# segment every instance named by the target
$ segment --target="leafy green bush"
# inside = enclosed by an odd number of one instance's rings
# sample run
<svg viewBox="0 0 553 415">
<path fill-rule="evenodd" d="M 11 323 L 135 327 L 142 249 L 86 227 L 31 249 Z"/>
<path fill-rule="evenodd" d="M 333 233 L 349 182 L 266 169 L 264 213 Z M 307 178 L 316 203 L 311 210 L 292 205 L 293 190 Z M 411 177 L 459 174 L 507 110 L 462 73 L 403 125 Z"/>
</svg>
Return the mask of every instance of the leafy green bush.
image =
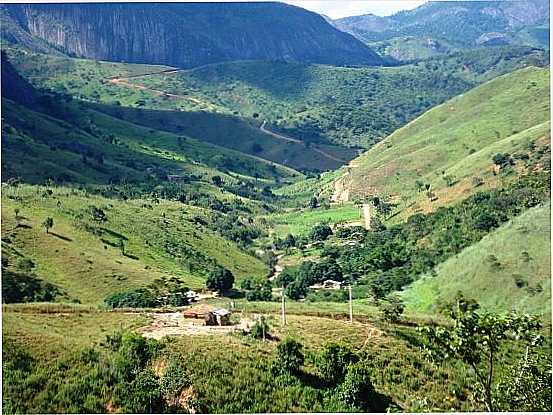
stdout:
<svg viewBox="0 0 553 415">
<path fill-rule="evenodd" d="M 299 373 L 304 362 L 304 355 L 302 351 L 303 347 L 302 344 L 290 338 L 287 338 L 278 344 L 277 349 L 277 356 L 273 364 L 273 369 L 284 372 L 295 374 Z"/>
<path fill-rule="evenodd" d="M 339 385 L 337 390 L 340 400 L 352 409 L 366 411 L 370 409 L 372 404 L 376 399 L 376 393 L 372 383 L 370 369 L 361 363 L 357 363 L 348 365 L 343 383 Z"/>
<path fill-rule="evenodd" d="M 387 296 L 385 300 L 380 301 L 379 305 L 382 313 L 385 320 L 389 322 L 396 323 L 400 321 L 405 307 L 404 303 L 400 297 L 396 294 L 392 294 Z"/>
<path fill-rule="evenodd" d="M 355 362 L 358 359 L 346 345 L 338 343 L 327 343 L 323 348 L 323 350 L 315 357 L 315 365 L 322 379 L 329 385 L 337 385 L 342 382 L 343 382 L 347 371 L 348 365 Z"/>
<path fill-rule="evenodd" d="M 325 224 L 318 224 L 310 231 L 309 236 L 310 240 L 315 241 L 323 241 L 333 234 L 332 230 L 329 225 Z"/>
</svg>

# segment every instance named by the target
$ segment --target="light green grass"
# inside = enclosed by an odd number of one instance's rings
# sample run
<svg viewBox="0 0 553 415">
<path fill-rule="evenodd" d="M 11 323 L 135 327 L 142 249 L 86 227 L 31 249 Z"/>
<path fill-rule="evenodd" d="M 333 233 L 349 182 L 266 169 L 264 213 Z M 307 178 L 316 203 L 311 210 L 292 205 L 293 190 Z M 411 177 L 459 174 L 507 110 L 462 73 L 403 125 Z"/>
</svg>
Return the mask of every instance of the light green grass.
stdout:
<svg viewBox="0 0 553 415">
<path fill-rule="evenodd" d="M 284 236 L 290 233 L 296 235 L 306 235 L 316 224 L 323 223 L 336 224 L 361 220 L 361 213 L 359 207 L 350 203 L 342 205 L 331 205 L 328 209 L 322 208 L 311 209 L 309 208 L 271 215 L 267 217 L 274 223 L 274 231 L 279 236 Z"/>
<path fill-rule="evenodd" d="M 189 219 L 196 215 L 204 216 L 207 212 L 202 209 L 175 202 L 163 201 L 157 204 L 150 200 L 139 199 L 124 201 L 109 199 L 68 188 L 54 188 L 52 196 L 42 196 L 47 188 L 23 185 L 16 188 L 4 189 L 2 196 L 2 223 L 3 251 L 12 253 L 12 265 L 19 255 L 30 257 L 35 263 L 38 276 L 65 289 L 71 297 L 85 303 L 99 304 L 110 293 L 144 285 L 161 276 L 178 276 L 193 288 L 201 288 L 208 273 L 217 263 L 229 269 L 240 279 L 245 276 L 264 276 L 268 270 L 262 262 L 239 249 L 236 245 L 203 226 L 191 223 Z M 94 223 L 87 210 L 90 204 L 103 209 L 109 220 L 102 224 Z M 54 226 L 50 234 L 46 234 L 40 223 L 47 217 L 54 218 Z M 121 237 L 125 238 L 125 256 L 118 248 L 103 242 L 102 238 L 115 245 Z M 107 229 L 101 236 L 85 230 L 84 225 Z M 14 210 L 17 206 L 20 210 L 19 216 L 26 218 L 19 221 L 24 227 L 17 227 Z"/>
<path fill-rule="evenodd" d="M 439 265 L 436 269 L 436 276 L 426 276 L 412 284 L 402 295 L 412 309 L 427 312 L 435 312 L 437 304 L 455 300 L 456 293 L 460 291 L 468 298 L 474 298 L 485 308 L 491 310 L 513 310 L 548 315 L 551 311 L 551 237 L 550 205 L 533 208 L 509 222 L 484 238 L 479 242 Z M 517 278 L 523 286 L 517 287 Z"/>
<path fill-rule="evenodd" d="M 499 152 L 532 154 L 530 143 L 540 147 L 548 146 L 550 133 L 549 70 L 530 67 L 495 79 L 432 109 L 397 131 L 352 162 L 349 175 L 343 168 L 345 185 L 351 190 L 352 197 L 383 193 L 392 195 L 406 216 L 418 212 L 426 212 L 468 196 L 478 190 L 499 186 L 505 175 L 495 176 L 491 169 L 493 155 Z M 437 202 L 430 202 L 424 192 L 417 192 L 416 181 L 431 184 L 431 189 L 438 197 Z M 483 186 L 475 187 L 471 180 L 477 176 L 484 180 Z M 454 184 L 450 186 L 445 179 L 446 175 L 454 178 Z M 518 162 L 517 171 L 523 170 L 523 163 Z M 508 181 L 516 178 L 516 174 L 504 179 Z"/>
</svg>

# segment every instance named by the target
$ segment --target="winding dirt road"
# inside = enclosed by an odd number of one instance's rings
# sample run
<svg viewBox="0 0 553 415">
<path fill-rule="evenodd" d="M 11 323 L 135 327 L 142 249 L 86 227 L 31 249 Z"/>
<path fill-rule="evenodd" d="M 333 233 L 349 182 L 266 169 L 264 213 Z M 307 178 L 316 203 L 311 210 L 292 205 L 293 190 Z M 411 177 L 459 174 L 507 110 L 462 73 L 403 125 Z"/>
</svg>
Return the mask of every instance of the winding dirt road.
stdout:
<svg viewBox="0 0 553 415">
<path fill-rule="evenodd" d="M 198 105 L 202 105 L 208 108 L 212 107 L 215 108 L 213 104 L 206 102 L 190 96 L 174 94 L 151 88 L 141 84 L 129 82 L 130 79 L 156 75 L 177 73 L 184 70 L 178 69 L 169 69 L 164 71 L 141 74 L 131 75 L 124 77 L 112 77 L 106 79 L 109 83 L 120 86 L 142 90 L 149 91 L 159 96 L 164 96 L 170 98 L 185 99 Z M 304 142 L 300 140 L 274 132 L 264 127 L 268 121 L 264 120 L 259 129 L 264 133 L 273 137 L 287 142 L 291 142 L 305 146 L 306 146 Z M 311 146 L 311 149 L 315 152 L 331 160 L 341 163 L 346 163 L 349 161 L 337 157 L 315 146 Z"/>
</svg>

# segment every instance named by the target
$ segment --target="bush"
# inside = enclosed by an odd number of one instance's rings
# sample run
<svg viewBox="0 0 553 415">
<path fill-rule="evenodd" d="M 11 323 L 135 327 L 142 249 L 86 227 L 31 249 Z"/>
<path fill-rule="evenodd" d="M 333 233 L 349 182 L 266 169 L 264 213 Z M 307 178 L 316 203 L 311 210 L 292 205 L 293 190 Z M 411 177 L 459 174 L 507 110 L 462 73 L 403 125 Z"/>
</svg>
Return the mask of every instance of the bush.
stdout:
<svg viewBox="0 0 553 415">
<path fill-rule="evenodd" d="M 315 364 L 322 379 L 329 385 L 336 385 L 342 382 L 345 377 L 348 365 L 352 363 L 356 360 L 356 357 L 347 346 L 337 343 L 327 343 L 322 350 L 316 357 Z"/>
<path fill-rule="evenodd" d="M 250 334 L 250 336 L 256 339 L 261 339 L 270 338 L 269 330 L 270 328 L 269 324 L 267 322 L 266 318 L 263 316 L 261 316 L 252 328 Z"/>
<path fill-rule="evenodd" d="M 323 224 L 319 224 L 314 227 L 309 234 L 309 236 L 310 240 L 315 241 L 324 241 L 330 236 L 333 234 L 332 230 L 329 225 Z"/>
<path fill-rule="evenodd" d="M 369 369 L 360 363 L 356 363 L 348 366 L 344 381 L 338 388 L 338 396 L 343 403 L 352 408 L 366 411 L 370 409 L 371 403 L 376 401 L 376 393 L 372 384 L 370 373 Z"/>
<path fill-rule="evenodd" d="M 231 289 L 234 283 L 234 277 L 231 271 L 225 268 L 219 266 L 210 273 L 206 281 L 206 288 L 213 290 L 220 292 Z"/>
<path fill-rule="evenodd" d="M 274 366 L 282 371 L 295 374 L 299 372 L 304 362 L 304 356 L 302 352 L 303 347 L 301 343 L 289 338 L 287 338 L 277 345 L 277 357 L 274 363 Z"/>
<path fill-rule="evenodd" d="M 380 308 L 386 321 L 395 323 L 400 321 L 401 316 L 403 313 L 405 307 L 403 302 L 401 298 L 397 295 L 389 295 L 386 299 L 380 302 Z"/>
</svg>

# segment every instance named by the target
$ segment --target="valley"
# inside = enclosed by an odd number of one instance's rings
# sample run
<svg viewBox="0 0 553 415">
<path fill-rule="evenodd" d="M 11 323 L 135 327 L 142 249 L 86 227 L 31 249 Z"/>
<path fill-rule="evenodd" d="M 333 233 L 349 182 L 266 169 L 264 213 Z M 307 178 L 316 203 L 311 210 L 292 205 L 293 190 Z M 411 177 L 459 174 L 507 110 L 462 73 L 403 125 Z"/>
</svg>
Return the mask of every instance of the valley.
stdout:
<svg viewBox="0 0 553 415">
<path fill-rule="evenodd" d="M 285 3 L 173 3 L 154 8 L 154 4 L 0 5 L 2 52 L 2 181 L 1 188 L 3 413 L 195 413 L 551 411 L 551 123 L 549 51 L 540 31 L 549 28 L 541 0 L 528 0 L 526 6 L 435 2 L 388 17 L 366 15 L 334 20 Z M 509 42 L 484 42 L 494 30 Z M 463 16 L 472 23 L 462 30 L 454 25 Z M 517 23 L 507 19 L 519 12 Z"/>
</svg>

